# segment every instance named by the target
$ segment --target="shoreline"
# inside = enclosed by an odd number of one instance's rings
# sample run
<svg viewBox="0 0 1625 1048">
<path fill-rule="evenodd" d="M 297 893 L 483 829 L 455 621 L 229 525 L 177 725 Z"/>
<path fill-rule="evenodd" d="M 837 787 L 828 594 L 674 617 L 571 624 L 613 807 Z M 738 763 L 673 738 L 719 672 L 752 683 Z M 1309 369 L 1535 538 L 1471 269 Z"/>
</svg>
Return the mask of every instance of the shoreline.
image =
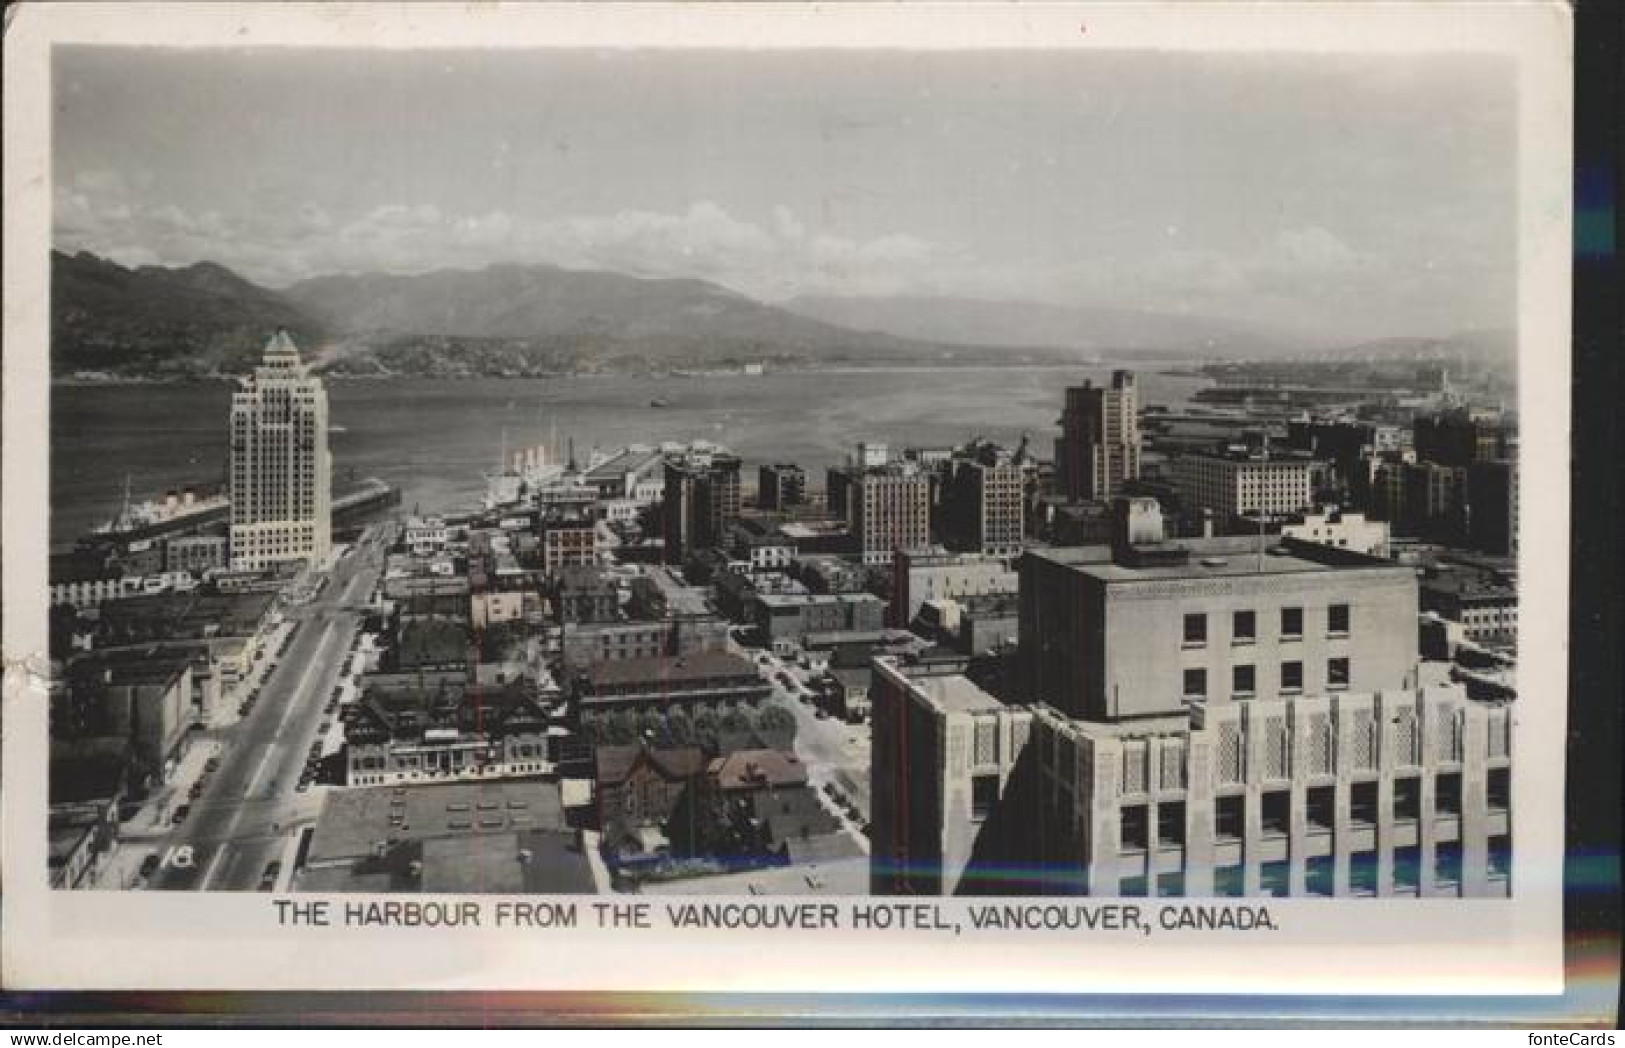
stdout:
<svg viewBox="0 0 1625 1048">
<path fill-rule="evenodd" d="M 1125 368 L 1153 371 L 1177 377 L 1204 378 L 1196 369 L 1202 364 L 1133 360 L 1095 360 L 1072 362 L 1048 362 L 896 364 L 863 365 L 859 364 L 775 368 L 756 373 L 730 371 L 604 372 L 564 372 L 527 375 L 477 374 L 438 375 L 321 373 L 320 377 L 326 382 L 398 382 L 429 381 L 438 382 L 663 379 L 682 381 L 713 379 L 757 379 L 774 376 L 795 375 L 903 374 L 933 373 L 948 369 L 959 372 L 1040 371 L 1068 371 Z M 137 376 L 110 376 L 102 378 L 52 376 L 50 386 L 79 388 L 156 385 L 168 386 L 226 384 L 239 380 L 237 374 L 163 377 Z"/>
</svg>

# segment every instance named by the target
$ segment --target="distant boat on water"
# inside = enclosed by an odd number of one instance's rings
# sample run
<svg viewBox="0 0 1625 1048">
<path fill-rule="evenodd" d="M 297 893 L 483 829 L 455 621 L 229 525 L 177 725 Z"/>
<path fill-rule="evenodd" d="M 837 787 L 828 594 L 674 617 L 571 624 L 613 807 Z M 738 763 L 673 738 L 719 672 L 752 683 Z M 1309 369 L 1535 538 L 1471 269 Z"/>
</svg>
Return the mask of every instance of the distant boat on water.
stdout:
<svg viewBox="0 0 1625 1048">
<path fill-rule="evenodd" d="M 670 406 L 670 400 L 658 397 L 650 400 L 649 405 L 652 408 L 665 408 Z"/>
</svg>

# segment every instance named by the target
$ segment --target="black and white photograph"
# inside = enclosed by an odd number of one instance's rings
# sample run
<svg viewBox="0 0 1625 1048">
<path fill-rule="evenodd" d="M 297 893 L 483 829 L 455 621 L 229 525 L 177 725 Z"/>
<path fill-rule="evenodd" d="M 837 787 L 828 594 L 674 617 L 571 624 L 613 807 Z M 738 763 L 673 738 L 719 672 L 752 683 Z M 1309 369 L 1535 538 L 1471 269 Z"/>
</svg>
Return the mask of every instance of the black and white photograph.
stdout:
<svg viewBox="0 0 1625 1048">
<path fill-rule="evenodd" d="M 319 44 L 56 42 L 48 56 L 38 381 L 38 604 L 4 610 L 39 622 L 36 869 L 50 896 L 187 913 L 178 896 L 250 902 L 273 925 L 319 902 L 353 924 L 601 929 L 605 914 L 658 912 L 665 928 L 940 932 L 965 950 L 1026 933 L 1216 943 L 1194 933 L 1291 933 L 1300 902 L 1324 901 L 1316 928 L 1392 928 L 1465 914 L 1491 941 L 1521 942 L 1520 904 L 1554 898 L 1562 782 L 1563 680 L 1527 666 L 1561 659 L 1563 591 L 1528 560 L 1566 542 L 1530 514 L 1563 514 L 1566 407 L 1529 392 L 1566 374 L 1566 347 L 1531 322 L 1530 79 L 1496 46 L 1116 47 L 1085 4 L 1053 45 L 753 46 L 746 37 L 692 46 Z M 1540 622 L 1530 626 L 1530 586 L 1555 586 Z"/>
</svg>

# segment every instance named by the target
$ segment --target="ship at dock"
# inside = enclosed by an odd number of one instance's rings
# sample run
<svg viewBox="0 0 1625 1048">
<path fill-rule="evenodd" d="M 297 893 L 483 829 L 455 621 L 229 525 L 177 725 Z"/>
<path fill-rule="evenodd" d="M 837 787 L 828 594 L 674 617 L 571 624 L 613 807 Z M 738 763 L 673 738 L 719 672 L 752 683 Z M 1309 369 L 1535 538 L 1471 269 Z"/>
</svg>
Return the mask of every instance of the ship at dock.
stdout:
<svg viewBox="0 0 1625 1048">
<path fill-rule="evenodd" d="M 222 481 L 184 485 L 143 501 L 132 501 L 127 479 L 123 504 L 117 515 L 83 535 L 77 543 L 81 546 L 113 546 L 128 547 L 133 544 L 200 534 L 222 529 L 230 523 L 231 501 Z M 401 490 L 378 478 L 366 478 L 335 486 L 331 511 L 334 526 L 350 525 L 401 503 Z"/>
</svg>

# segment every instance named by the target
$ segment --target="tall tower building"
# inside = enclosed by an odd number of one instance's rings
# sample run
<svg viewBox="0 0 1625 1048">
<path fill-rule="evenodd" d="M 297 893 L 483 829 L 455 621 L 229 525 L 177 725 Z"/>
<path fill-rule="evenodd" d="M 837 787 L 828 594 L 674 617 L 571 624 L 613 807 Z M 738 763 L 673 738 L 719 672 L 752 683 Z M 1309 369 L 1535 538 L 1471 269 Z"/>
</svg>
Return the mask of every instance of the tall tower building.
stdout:
<svg viewBox="0 0 1625 1048">
<path fill-rule="evenodd" d="M 1063 432 L 1056 442 L 1056 483 L 1058 492 L 1071 502 L 1112 499 L 1119 493 L 1123 482 L 1140 476 L 1140 439 L 1135 375 L 1126 370 L 1113 371 L 1110 387 L 1096 387 L 1087 380 L 1083 386 L 1067 388 L 1065 408 L 1060 423 Z"/>
<path fill-rule="evenodd" d="M 681 563 L 697 550 L 723 546 L 728 526 L 739 520 L 741 506 L 740 459 L 730 452 L 692 452 L 666 462 L 665 468 L 664 531 L 667 563 Z"/>
<path fill-rule="evenodd" d="M 854 478 L 848 495 L 851 528 L 865 564 L 890 564 L 896 551 L 917 551 L 930 547 L 930 477 L 915 470 L 894 465 L 860 472 Z"/>
<path fill-rule="evenodd" d="M 259 570 L 293 560 L 319 565 L 325 562 L 331 549 L 331 463 L 328 445 L 328 404 L 324 386 L 301 360 L 297 347 L 285 331 L 279 331 L 268 343 L 253 376 L 240 380 L 232 402 L 229 482 L 231 505 L 230 546 L 232 567 L 241 570 Z"/>
</svg>

